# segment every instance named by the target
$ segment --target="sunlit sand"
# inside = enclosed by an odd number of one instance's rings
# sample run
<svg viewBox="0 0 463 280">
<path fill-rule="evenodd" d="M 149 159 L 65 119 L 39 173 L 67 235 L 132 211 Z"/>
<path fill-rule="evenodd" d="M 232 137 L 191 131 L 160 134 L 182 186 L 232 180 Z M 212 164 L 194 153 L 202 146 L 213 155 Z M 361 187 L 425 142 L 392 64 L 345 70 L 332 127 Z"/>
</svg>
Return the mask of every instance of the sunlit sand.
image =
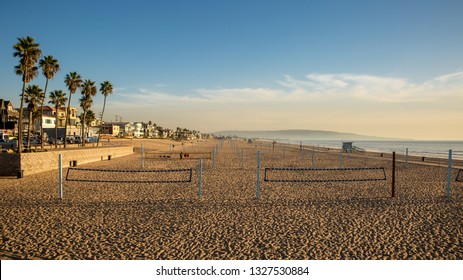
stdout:
<svg viewBox="0 0 463 280">
<path fill-rule="evenodd" d="M 391 198 L 392 159 L 374 154 L 355 153 L 350 155 L 344 154 L 341 164 L 339 150 L 315 149 L 312 167 L 312 149 L 301 150 L 296 146 L 283 148 L 279 143 L 274 148 L 269 144 L 208 140 L 184 144 L 159 140 L 115 140 L 105 145 L 132 144 L 135 149 L 134 155 L 78 166 L 89 168 L 123 170 L 141 170 L 141 143 L 146 152 L 170 151 L 169 145 L 174 144 L 173 152 L 210 152 L 218 146 L 218 155 L 212 159 L 203 159 L 202 182 L 202 198 L 198 199 L 199 171 L 199 160 L 145 160 L 143 169 L 193 169 L 192 181 L 188 183 L 117 183 L 124 175 L 116 172 L 110 179 L 115 182 L 90 182 L 64 181 L 63 201 L 58 199 L 58 179 L 56 170 L 19 179 L 1 179 L 0 194 L 1 258 L 6 259 L 335 259 L 463 259 L 463 183 L 452 181 L 451 198 L 445 197 L 447 167 L 410 163 L 407 170 L 402 162 L 397 162 L 395 198 Z M 358 182 L 266 182 L 264 169 L 272 167 L 323 168 L 340 168 L 385 167 L 386 180 Z M 260 149 L 261 155 L 260 199 L 256 198 L 257 153 Z M 341 178 L 343 174 L 328 171 L 323 178 Z M 366 171 L 352 176 L 379 177 Z M 288 171 L 274 176 L 296 176 Z M 306 173 L 304 179 L 316 175 Z"/>
</svg>

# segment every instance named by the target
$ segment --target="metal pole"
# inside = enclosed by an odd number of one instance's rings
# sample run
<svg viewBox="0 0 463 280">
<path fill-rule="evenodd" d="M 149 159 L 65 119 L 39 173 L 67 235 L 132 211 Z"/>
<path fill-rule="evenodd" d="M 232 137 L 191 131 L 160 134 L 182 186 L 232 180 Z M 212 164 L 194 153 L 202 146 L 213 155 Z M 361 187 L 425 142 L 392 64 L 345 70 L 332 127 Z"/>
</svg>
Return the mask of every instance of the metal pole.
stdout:
<svg viewBox="0 0 463 280">
<path fill-rule="evenodd" d="M 212 151 L 212 155 L 213 167 L 215 167 L 216 156 L 215 151 L 215 147 Z"/>
<path fill-rule="evenodd" d="M 342 155 L 343 151 L 341 147 L 340 154 L 340 168 L 342 168 Z"/>
<path fill-rule="evenodd" d="M 260 199 L 260 151 L 258 151 L 257 164 L 257 172 L 256 189 L 256 198 L 259 199 Z"/>
<path fill-rule="evenodd" d="M 144 145 L 142 142 L 141 147 L 141 168 L 144 169 Z"/>
<path fill-rule="evenodd" d="M 406 170 L 408 167 L 408 148 L 406 148 L 406 152 L 405 165 Z"/>
<path fill-rule="evenodd" d="M 198 198 L 201 199 L 202 199 L 202 159 L 200 159 L 199 164 L 199 175 L 198 192 Z"/>
<path fill-rule="evenodd" d="M 63 180 L 62 167 L 62 154 L 59 154 L 58 163 L 58 167 L 59 185 L 59 197 L 62 201 L 63 195 L 63 185 L 62 178 Z"/>
<path fill-rule="evenodd" d="M 312 146 L 312 169 L 314 169 L 314 146 Z"/>
<path fill-rule="evenodd" d="M 395 195 L 395 166 L 396 160 L 395 162 L 396 156 L 395 150 L 392 154 L 392 186 L 391 197 L 393 198 Z"/>
<path fill-rule="evenodd" d="M 450 149 L 449 151 L 448 166 L 447 187 L 446 192 L 446 196 L 449 197 L 450 197 L 451 191 L 451 183 L 452 167 L 452 150 Z"/>
<path fill-rule="evenodd" d="M 245 167 L 244 166 L 244 148 L 242 148 L 241 155 L 241 168 Z"/>
</svg>

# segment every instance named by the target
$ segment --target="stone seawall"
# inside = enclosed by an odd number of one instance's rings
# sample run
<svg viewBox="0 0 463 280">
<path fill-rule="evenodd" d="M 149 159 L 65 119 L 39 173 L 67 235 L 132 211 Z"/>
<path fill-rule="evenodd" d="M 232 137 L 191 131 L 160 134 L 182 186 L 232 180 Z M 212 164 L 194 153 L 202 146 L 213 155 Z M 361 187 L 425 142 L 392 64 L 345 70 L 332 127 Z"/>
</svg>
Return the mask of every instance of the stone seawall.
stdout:
<svg viewBox="0 0 463 280">
<path fill-rule="evenodd" d="M 133 146 L 125 146 L 123 147 L 91 148 L 83 149 L 74 149 L 32 153 L 21 153 L 21 159 L 19 159 L 19 154 L 10 154 L 4 153 L 0 154 L 0 176 L 17 176 L 19 170 L 23 170 L 23 175 L 25 176 L 46 171 L 58 169 L 58 155 L 62 153 L 63 167 L 69 167 L 71 161 L 76 161 L 78 165 L 102 160 L 103 159 L 107 160 L 109 157 L 114 158 L 129 155 L 133 153 Z"/>
<path fill-rule="evenodd" d="M 0 176 L 17 176 L 18 169 L 19 171 L 20 169 L 20 164 L 19 155 L 17 154 L 4 153 L 0 153 Z"/>
</svg>

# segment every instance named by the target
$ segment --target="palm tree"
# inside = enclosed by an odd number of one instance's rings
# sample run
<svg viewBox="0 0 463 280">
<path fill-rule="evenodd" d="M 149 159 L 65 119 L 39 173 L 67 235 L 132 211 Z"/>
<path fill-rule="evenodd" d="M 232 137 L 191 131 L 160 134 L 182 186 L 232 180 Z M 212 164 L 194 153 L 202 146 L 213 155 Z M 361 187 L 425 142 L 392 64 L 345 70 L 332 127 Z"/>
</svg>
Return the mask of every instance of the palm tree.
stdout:
<svg viewBox="0 0 463 280">
<path fill-rule="evenodd" d="M 97 87 L 95 86 L 95 82 L 90 80 L 85 80 L 83 83 L 81 92 L 82 96 L 80 100 L 80 105 L 83 110 L 83 117 L 84 121 L 86 119 L 86 115 L 88 111 L 91 107 L 93 103 L 93 101 L 92 97 L 96 95 L 97 91 Z M 82 145 L 85 146 L 86 137 L 85 136 L 85 122 L 82 122 Z"/>
<path fill-rule="evenodd" d="M 101 133 L 102 125 L 103 121 L 103 117 L 105 109 L 106 101 L 107 96 L 112 93 L 113 89 L 112 84 L 108 81 L 104 81 L 104 82 L 100 84 L 100 91 L 104 96 L 104 100 L 103 109 L 101 115 L 99 133 L 98 131 L 97 147 L 99 146 L 99 142 Z"/>
<path fill-rule="evenodd" d="M 65 106 L 67 100 L 66 95 L 62 90 L 55 90 L 51 92 L 49 97 L 50 99 L 49 103 L 55 105 L 55 111 L 56 109 L 55 116 L 55 149 L 57 149 L 58 131 L 58 116 L 59 108 Z"/>
<path fill-rule="evenodd" d="M 25 100 L 27 104 L 28 102 L 29 121 L 27 139 L 28 139 L 27 144 L 28 147 L 30 144 L 30 135 L 33 122 L 32 119 L 33 114 L 37 109 L 37 104 L 44 104 L 40 102 L 42 102 L 44 93 L 41 88 L 40 89 L 38 85 L 28 85 L 25 92 Z"/>
<path fill-rule="evenodd" d="M 84 136 L 86 135 L 85 132 L 85 125 L 87 125 L 88 115 L 91 111 L 90 109 L 93 104 L 93 100 L 90 96 L 82 95 L 80 99 L 79 98 L 80 104 L 80 106 L 84 112 L 79 115 L 79 119 L 81 120 L 81 127 L 82 143 L 83 147 L 85 144 L 85 140 Z"/>
<path fill-rule="evenodd" d="M 20 112 L 19 116 L 18 127 L 18 152 L 21 153 L 22 147 L 22 138 L 23 128 L 22 123 L 23 119 L 25 91 L 26 89 L 26 84 L 28 83 L 36 76 L 37 68 L 35 65 L 38 61 L 40 57 L 42 52 L 39 48 L 39 44 L 35 42 L 34 38 L 28 36 L 25 38 L 19 38 L 17 43 L 13 45 L 14 50 L 13 57 L 19 57 L 20 61 L 19 65 L 15 67 L 16 74 L 22 76 L 23 86 L 21 96 Z"/>
<path fill-rule="evenodd" d="M 28 71 L 27 72 L 27 76 L 24 76 L 22 77 L 26 79 L 26 81 L 30 82 L 33 79 L 38 75 L 38 68 L 34 66 Z M 14 67 L 17 75 L 25 75 L 24 67 L 22 65 L 18 65 Z M 30 132 L 29 128 L 28 130 L 28 137 L 27 135 L 28 141 L 28 145 L 29 147 Z M 27 104 L 26 95 L 27 89 L 26 87 L 26 92 L 23 94 L 25 95 L 24 97 Z M 22 127 L 21 129 L 22 133 L 24 129 Z M 21 121 L 22 126 L 23 125 L 23 121 Z M 23 139 L 22 141 L 21 145 L 23 143 Z M 30 108 L 27 109 L 30 111 Z M 23 114 L 24 116 L 24 111 Z"/>
<path fill-rule="evenodd" d="M 95 122 L 96 116 L 95 118 L 95 114 L 92 110 L 88 110 L 88 111 L 85 118 L 85 123 L 87 126 L 87 133 L 89 133 L 89 127 L 94 120 Z"/>
<path fill-rule="evenodd" d="M 38 76 L 38 69 L 35 65 L 34 67 L 31 67 L 27 72 L 27 77 L 25 77 L 27 82 L 29 82 Z M 16 66 L 15 67 L 15 73 L 20 76 L 24 76 L 25 75 L 24 66 L 20 64 Z M 24 80 L 24 77 L 23 78 Z"/>
<path fill-rule="evenodd" d="M 45 105 L 45 101 L 48 85 L 48 81 L 53 78 L 58 71 L 60 71 L 60 66 L 58 62 L 53 56 L 50 55 L 45 57 L 39 61 L 39 66 L 41 67 L 43 76 L 46 78 L 45 91 L 44 89 L 43 99 L 41 103 Z M 43 111 L 44 109 L 42 105 L 40 117 L 41 119 L 40 124 L 41 128 L 40 133 L 42 140 L 41 148 L 43 149 L 44 132 L 43 131 Z"/>
<path fill-rule="evenodd" d="M 67 128 L 70 117 L 70 105 L 72 96 L 76 91 L 82 87 L 82 81 L 83 83 L 81 76 L 76 72 L 71 72 L 65 76 L 65 83 L 69 90 L 69 95 L 68 106 L 66 111 L 65 130 L 65 135 L 67 135 Z M 66 149 L 66 143 L 65 141 L 64 146 Z"/>
<path fill-rule="evenodd" d="M 32 115 L 32 123 L 35 124 L 37 123 L 40 116 L 40 111 L 36 110 L 35 110 Z M 35 131 L 35 127 L 33 127 L 34 131 L 34 133 L 38 133 Z M 40 106 L 42 106 L 41 104 Z"/>
</svg>

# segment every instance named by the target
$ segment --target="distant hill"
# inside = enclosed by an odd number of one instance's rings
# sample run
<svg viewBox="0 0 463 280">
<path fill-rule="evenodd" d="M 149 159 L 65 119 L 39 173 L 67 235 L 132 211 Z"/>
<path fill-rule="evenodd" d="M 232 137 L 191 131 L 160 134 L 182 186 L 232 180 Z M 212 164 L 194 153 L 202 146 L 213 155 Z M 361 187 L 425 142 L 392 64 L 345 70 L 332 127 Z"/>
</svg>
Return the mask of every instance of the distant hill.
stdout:
<svg viewBox="0 0 463 280">
<path fill-rule="evenodd" d="M 276 130 L 272 131 L 221 131 L 213 133 L 214 135 L 219 136 L 234 136 L 244 138 L 257 138 L 261 139 L 282 140 L 403 140 L 403 139 L 379 137 L 362 135 L 350 133 L 344 133 L 331 131 L 311 130 Z"/>
</svg>

